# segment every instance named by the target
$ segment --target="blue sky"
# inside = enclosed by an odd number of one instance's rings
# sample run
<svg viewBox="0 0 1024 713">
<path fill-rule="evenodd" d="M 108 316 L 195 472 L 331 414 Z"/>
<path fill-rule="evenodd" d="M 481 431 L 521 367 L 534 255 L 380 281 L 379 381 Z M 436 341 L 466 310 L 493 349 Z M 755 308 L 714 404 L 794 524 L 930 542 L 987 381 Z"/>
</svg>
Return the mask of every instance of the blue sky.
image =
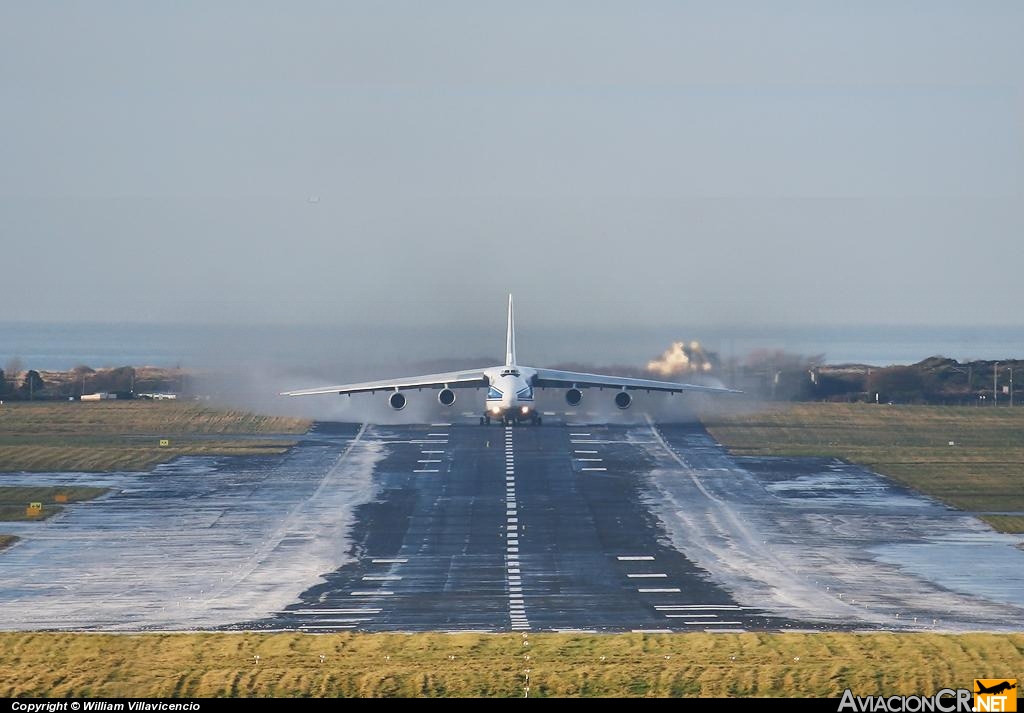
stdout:
<svg viewBox="0 0 1024 713">
<path fill-rule="evenodd" d="M 0 146 L 0 239 L 5 267 L 0 293 L 5 319 L 362 324 L 489 324 L 511 290 L 541 324 L 1024 324 L 1020 266 L 1024 251 L 1024 5 L 1018 2 L 671 2 L 417 3 L 39 2 L 0 5 Z"/>
</svg>

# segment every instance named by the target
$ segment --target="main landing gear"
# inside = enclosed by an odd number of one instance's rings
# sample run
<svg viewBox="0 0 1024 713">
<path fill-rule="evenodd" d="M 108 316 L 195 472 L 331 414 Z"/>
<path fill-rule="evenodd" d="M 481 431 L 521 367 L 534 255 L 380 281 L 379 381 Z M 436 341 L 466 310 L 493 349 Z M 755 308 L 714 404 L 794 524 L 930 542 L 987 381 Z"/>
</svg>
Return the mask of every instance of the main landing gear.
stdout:
<svg viewBox="0 0 1024 713">
<path fill-rule="evenodd" d="M 510 416 L 504 415 L 500 417 L 501 424 L 506 426 L 519 424 L 519 420 Z M 542 425 L 542 417 L 538 414 L 535 413 L 530 416 L 530 423 L 535 426 L 539 426 Z M 486 414 L 479 417 L 479 425 L 490 425 L 492 420 L 490 415 Z M 498 420 L 496 416 L 495 420 Z"/>
</svg>

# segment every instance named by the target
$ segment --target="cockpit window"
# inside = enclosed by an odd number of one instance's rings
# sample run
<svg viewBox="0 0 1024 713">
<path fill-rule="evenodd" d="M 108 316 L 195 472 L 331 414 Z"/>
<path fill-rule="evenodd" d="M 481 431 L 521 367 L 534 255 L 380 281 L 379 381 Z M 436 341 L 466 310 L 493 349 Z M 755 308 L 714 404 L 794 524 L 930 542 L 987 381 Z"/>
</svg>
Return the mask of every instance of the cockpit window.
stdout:
<svg viewBox="0 0 1024 713">
<path fill-rule="evenodd" d="M 487 399 L 501 399 L 503 395 L 502 391 L 491 385 L 488 390 Z"/>
<path fill-rule="evenodd" d="M 509 375 L 519 377 L 521 373 L 517 370 L 508 369 L 501 372 L 501 376 L 507 376 Z"/>
</svg>

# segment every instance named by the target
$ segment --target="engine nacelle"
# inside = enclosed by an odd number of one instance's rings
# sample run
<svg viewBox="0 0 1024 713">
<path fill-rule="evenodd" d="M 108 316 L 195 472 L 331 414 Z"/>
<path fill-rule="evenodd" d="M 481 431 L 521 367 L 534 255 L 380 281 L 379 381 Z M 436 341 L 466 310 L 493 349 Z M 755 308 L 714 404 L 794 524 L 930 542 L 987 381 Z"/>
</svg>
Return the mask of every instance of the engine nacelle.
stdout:
<svg viewBox="0 0 1024 713">
<path fill-rule="evenodd" d="M 565 396 L 566 402 L 571 406 L 576 406 L 581 403 L 583 395 L 580 389 L 574 387 L 567 390 Z"/>
<path fill-rule="evenodd" d="M 614 399 L 616 407 L 623 410 L 630 407 L 632 400 L 632 396 L 624 390 L 617 393 Z"/>
<path fill-rule="evenodd" d="M 391 408 L 397 411 L 404 409 L 407 404 L 407 398 L 401 393 L 396 391 L 389 396 L 388 401 Z"/>
<path fill-rule="evenodd" d="M 446 406 L 450 406 L 454 404 L 456 400 L 456 395 L 454 391 L 448 388 L 444 388 L 439 392 L 437 397 L 440 404 Z"/>
</svg>

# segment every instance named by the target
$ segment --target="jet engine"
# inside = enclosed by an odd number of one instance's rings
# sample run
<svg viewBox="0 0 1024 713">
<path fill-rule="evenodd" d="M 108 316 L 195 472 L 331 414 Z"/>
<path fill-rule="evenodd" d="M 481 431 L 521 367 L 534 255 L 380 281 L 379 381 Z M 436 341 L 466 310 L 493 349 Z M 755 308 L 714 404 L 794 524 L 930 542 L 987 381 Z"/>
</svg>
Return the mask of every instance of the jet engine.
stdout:
<svg viewBox="0 0 1024 713">
<path fill-rule="evenodd" d="M 438 392 L 438 396 L 437 397 L 440 404 L 446 406 L 450 406 L 454 404 L 456 400 L 456 395 L 454 391 L 448 388 L 444 388 Z"/>
<path fill-rule="evenodd" d="M 567 390 L 565 396 L 566 402 L 571 406 L 576 406 L 580 404 L 583 396 L 582 391 L 579 389 L 574 387 Z"/>
<path fill-rule="evenodd" d="M 626 409 L 630 407 L 632 400 L 631 395 L 624 390 L 617 393 L 614 399 L 616 406 L 620 409 Z"/>
<path fill-rule="evenodd" d="M 396 391 L 389 396 L 388 401 L 391 408 L 397 411 L 404 409 L 407 404 L 407 398 L 401 393 Z"/>
</svg>

